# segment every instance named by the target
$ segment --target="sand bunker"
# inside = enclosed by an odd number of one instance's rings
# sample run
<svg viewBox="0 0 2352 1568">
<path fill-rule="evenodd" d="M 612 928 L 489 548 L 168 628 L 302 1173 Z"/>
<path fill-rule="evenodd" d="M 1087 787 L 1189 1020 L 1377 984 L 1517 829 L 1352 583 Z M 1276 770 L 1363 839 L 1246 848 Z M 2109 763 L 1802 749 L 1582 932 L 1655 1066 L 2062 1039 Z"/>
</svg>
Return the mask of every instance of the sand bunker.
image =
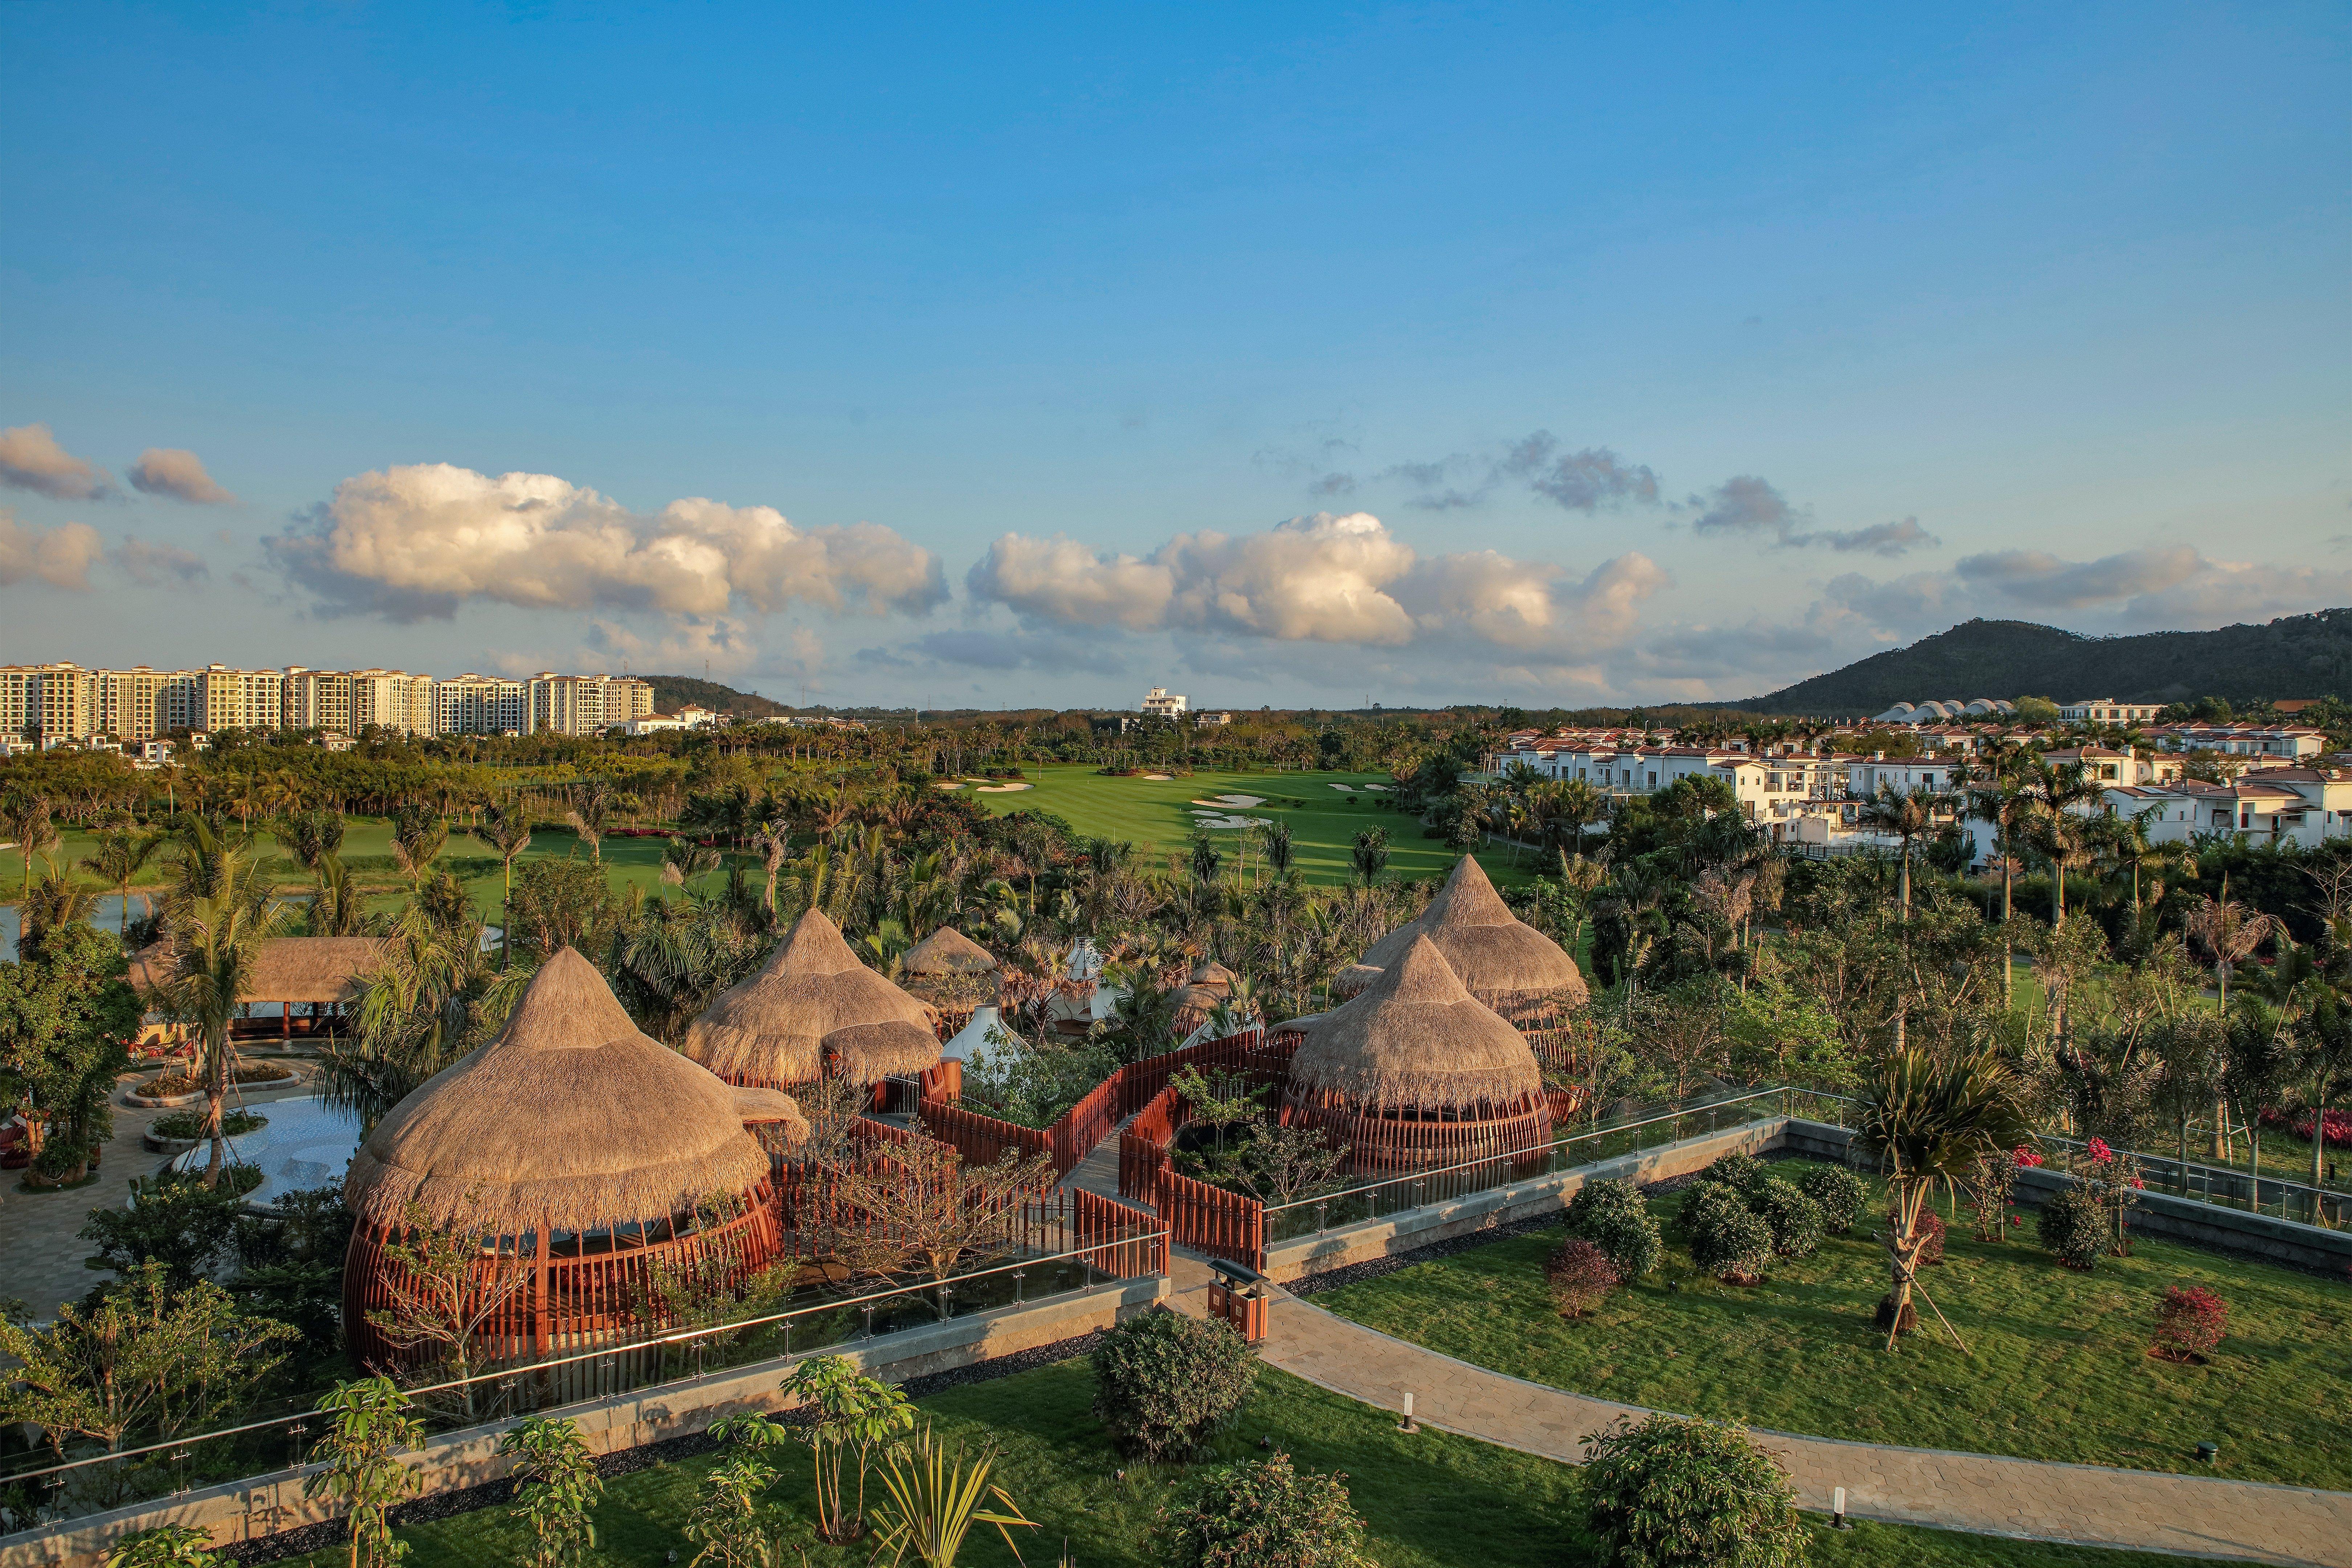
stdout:
<svg viewBox="0 0 2352 1568">
<path fill-rule="evenodd" d="M 1352 793 L 1355 786 L 1347 784 L 1338 783 L 1332 783 L 1328 786 L 1338 791 Z"/>
<path fill-rule="evenodd" d="M 1195 827 L 1200 829 L 1239 830 L 1266 824 L 1268 820 L 1238 815 L 1222 815 L 1196 812 L 1194 816 Z"/>
<path fill-rule="evenodd" d="M 1367 784 L 1361 787 L 1367 790 L 1386 793 L 1391 791 L 1392 785 L 1375 784 Z"/>
<path fill-rule="evenodd" d="M 1196 800 L 1192 803 L 1192 806 L 1214 808 L 1221 807 L 1233 810 L 1244 809 L 1263 805 L 1265 798 L 1253 795 L 1227 794 L 1206 800 Z"/>
<path fill-rule="evenodd" d="M 932 780 L 934 788 L 951 791 L 962 788 L 961 783 L 952 780 Z"/>
<path fill-rule="evenodd" d="M 1148 773 L 1139 775 L 1141 779 L 1151 782 L 1170 782 L 1171 775 L 1154 773 Z"/>
<path fill-rule="evenodd" d="M 1005 793 L 1026 790 L 1034 787 L 1030 783 L 1018 781 L 1008 781 L 998 784 L 975 786 L 975 793 Z"/>
</svg>

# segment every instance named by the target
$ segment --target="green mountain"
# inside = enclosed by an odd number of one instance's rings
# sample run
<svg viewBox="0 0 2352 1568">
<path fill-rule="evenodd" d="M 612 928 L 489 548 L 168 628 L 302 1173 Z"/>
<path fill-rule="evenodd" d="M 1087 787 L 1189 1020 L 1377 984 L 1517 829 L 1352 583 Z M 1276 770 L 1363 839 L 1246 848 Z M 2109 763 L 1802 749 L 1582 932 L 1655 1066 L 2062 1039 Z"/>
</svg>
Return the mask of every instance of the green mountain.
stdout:
<svg viewBox="0 0 2352 1568">
<path fill-rule="evenodd" d="M 702 679 L 666 675 L 643 675 L 654 689 L 656 710 L 669 715 L 689 703 L 740 718 L 751 719 L 781 716 L 789 710 L 782 705 L 763 697 Z"/>
<path fill-rule="evenodd" d="M 2063 703 L 2091 697 L 2167 702 L 2219 695 L 2236 705 L 2352 693 L 2352 609 L 2331 609 L 2257 625 L 2235 625 L 2207 632 L 2167 632 L 2100 638 L 2026 622 L 1972 620 L 1916 642 L 1733 706 L 1761 712 L 1848 717 L 1874 715 L 1901 701 L 2041 696 Z"/>
</svg>

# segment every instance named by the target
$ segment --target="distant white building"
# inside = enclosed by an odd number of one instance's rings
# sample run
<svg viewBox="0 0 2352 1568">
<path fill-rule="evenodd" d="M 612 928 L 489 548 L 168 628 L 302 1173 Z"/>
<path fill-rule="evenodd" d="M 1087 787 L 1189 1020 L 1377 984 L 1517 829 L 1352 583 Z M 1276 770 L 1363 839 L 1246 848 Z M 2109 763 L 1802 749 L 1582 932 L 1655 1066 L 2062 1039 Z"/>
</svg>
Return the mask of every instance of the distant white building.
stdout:
<svg viewBox="0 0 2352 1568">
<path fill-rule="evenodd" d="M 2062 705 L 2059 710 L 2061 719 L 2069 721 L 2124 722 L 2143 723 L 2153 721 L 2162 704 L 2119 702 L 2111 698 L 2094 698 Z"/>
<path fill-rule="evenodd" d="M 1939 724 L 1954 721 L 1995 721 L 2013 713 L 2013 704 L 2006 700 L 1978 699 L 1971 700 L 1932 700 L 1916 704 L 1902 700 L 1873 719 L 1874 723 L 1914 725 Z"/>
<path fill-rule="evenodd" d="M 1153 687 L 1142 700 L 1140 709 L 1145 714 L 1172 719 L 1185 711 L 1189 701 L 1185 695 L 1169 693 L 1164 687 Z"/>
</svg>

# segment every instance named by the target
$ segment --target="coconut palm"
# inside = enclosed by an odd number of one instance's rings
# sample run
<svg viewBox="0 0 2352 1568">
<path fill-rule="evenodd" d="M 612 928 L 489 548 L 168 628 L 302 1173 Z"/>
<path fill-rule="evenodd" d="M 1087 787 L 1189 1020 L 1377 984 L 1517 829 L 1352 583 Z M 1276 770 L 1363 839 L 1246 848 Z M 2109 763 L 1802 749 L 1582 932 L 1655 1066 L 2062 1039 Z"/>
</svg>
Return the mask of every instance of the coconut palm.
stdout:
<svg viewBox="0 0 2352 1568">
<path fill-rule="evenodd" d="M 1575 855 L 1582 856 L 1586 829 L 1590 825 L 1606 818 L 1608 812 L 1607 797 L 1587 780 L 1561 780 L 1553 797 L 1555 816 L 1569 825 L 1573 836 Z"/>
<path fill-rule="evenodd" d="M 1910 1300 L 1926 1237 L 1919 1218 L 1935 1185 L 1961 1180 L 1979 1155 L 1995 1155 L 2032 1141 L 2033 1135 L 2015 1077 L 1990 1053 L 1944 1064 L 1915 1048 L 1890 1056 L 1861 1090 L 1855 1142 L 1878 1160 L 1892 1187 L 1895 1208 L 1887 1241 L 1892 1289 L 1880 1308 L 1889 1325 L 1888 1350 L 1916 1314 Z"/>
<path fill-rule="evenodd" d="M 2228 898 L 2228 877 L 2225 871 L 2221 900 L 2206 897 L 2184 918 L 2184 931 L 2191 942 L 2212 955 L 2219 994 L 2220 1012 L 2225 1022 L 2229 1016 L 2229 981 L 2235 965 L 2249 957 L 2272 934 L 2275 922 L 2269 914 L 2252 910 Z M 2225 1157 L 2226 1102 L 2217 1096 L 2214 1107 L 2215 1124 L 2211 1152 L 2217 1158 Z"/>
<path fill-rule="evenodd" d="M 2352 1007 L 2331 990 L 2323 990 L 2299 1025 L 2305 1066 L 2309 1077 L 2312 1121 L 2310 1185 L 2316 1190 L 2323 1185 L 2326 1119 L 2330 1100 L 2352 1077 Z"/>
<path fill-rule="evenodd" d="M 1374 885 L 1380 873 L 1388 864 L 1391 854 L 1386 828 L 1375 826 L 1361 830 L 1355 836 L 1350 851 L 1350 863 L 1368 890 Z"/>
<path fill-rule="evenodd" d="M 2013 983 L 2013 944 L 2010 927 L 2013 913 L 2013 884 L 2015 866 L 2035 805 L 2013 773 L 2000 769 L 1999 758 L 1986 764 L 1994 770 L 1985 775 L 1986 782 L 1969 788 L 1966 795 L 1969 814 L 1991 825 L 2001 873 L 2001 918 L 2003 950 L 2002 988 L 2004 1008 L 2011 1003 Z"/>
<path fill-rule="evenodd" d="M 591 847 L 593 862 L 601 866 L 601 841 L 615 805 L 614 792 L 605 781 L 597 778 L 583 784 L 572 809 L 567 812 L 567 818 L 576 834 Z"/>
<path fill-rule="evenodd" d="M 2093 849 L 2112 874 L 2119 876 L 2127 870 L 2131 880 L 2133 907 L 2136 914 L 2143 908 L 2142 874 L 2144 867 L 2163 870 L 2180 866 L 2194 876 L 2194 861 L 2187 845 L 2176 842 L 2158 843 L 2150 837 L 2150 824 L 2160 817 L 2163 808 L 2159 805 L 2133 815 L 2112 815 L 2094 821 L 2090 835 Z"/>
<path fill-rule="evenodd" d="M 1277 882 L 1289 880 L 1293 871 L 1296 858 L 1296 848 L 1291 826 L 1286 821 L 1277 819 L 1265 822 L 1257 830 L 1265 863 Z"/>
<path fill-rule="evenodd" d="M 34 874 L 34 857 L 55 847 L 60 840 L 52 818 L 50 803 L 47 795 L 16 795 L 0 805 L 0 837 L 13 840 L 23 859 L 23 896 L 29 899 Z"/>
<path fill-rule="evenodd" d="M 1900 848 L 1899 900 L 1902 921 L 1908 921 L 1911 904 L 1911 866 L 1915 843 L 1934 829 L 1934 817 L 1939 803 L 1937 795 L 1921 785 L 1898 794 L 1891 785 L 1882 784 L 1876 797 L 1862 805 L 1857 815 L 1861 824 L 1898 838 Z"/>
<path fill-rule="evenodd" d="M 265 942 L 278 934 L 285 921 L 285 905 L 273 895 L 247 847 L 224 846 L 214 855 L 192 865 L 198 879 L 173 898 L 170 921 L 173 957 L 163 990 L 170 1013 L 195 1027 L 206 1108 L 203 1134 L 211 1144 L 203 1184 L 216 1187 L 227 1150 L 222 1130 L 225 1101 L 236 1059 L 230 1030 Z"/>
<path fill-rule="evenodd" d="M 525 970 L 492 970 L 482 951 L 480 921 L 466 908 L 446 921 L 419 900 L 399 913 L 383 962 L 362 979 L 349 1035 L 322 1047 L 321 1095 L 332 1104 L 356 1110 L 371 1124 L 432 1077 L 495 1034 L 532 974 Z"/>
<path fill-rule="evenodd" d="M 780 871 L 790 852 L 790 823 L 784 816 L 778 814 L 769 816 L 753 827 L 748 836 L 749 847 L 761 856 L 765 875 L 765 903 L 772 923 L 775 915 L 775 892 Z"/>
<path fill-rule="evenodd" d="M 471 830 L 474 836 L 499 852 L 502 868 L 501 964 L 503 968 L 509 945 L 508 932 L 510 926 L 511 872 L 513 862 L 528 848 L 531 841 L 530 824 L 527 814 L 516 804 L 485 805 L 480 817 Z"/>
<path fill-rule="evenodd" d="M 2084 822 L 2075 809 L 2101 800 L 2105 787 L 2082 767 L 2039 763 L 2029 767 L 2021 778 L 2021 787 L 2035 807 L 2026 833 L 2029 844 L 2053 865 L 2053 926 L 2064 923 L 2064 879 L 2068 868 L 2081 868 L 2090 863 Z"/>
<path fill-rule="evenodd" d="M 306 870 L 315 875 L 323 858 L 339 852 L 344 837 L 345 820 L 341 812 L 327 809 L 289 814 L 278 819 L 275 831 L 278 841 Z"/>
<path fill-rule="evenodd" d="M 120 901 L 119 935 L 127 934 L 128 895 L 131 883 L 163 843 L 160 835 L 119 827 L 104 835 L 99 841 L 96 853 L 79 861 L 80 867 L 116 889 Z"/>
<path fill-rule="evenodd" d="M 98 897 L 93 890 L 74 881 L 70 873 L 51 858 L 43 875 L 35 882 L 21 906 L 21 931 L 27 945 L 37 945 L 39 938 L 47 932 L 87 921 Z"/>
</svg>

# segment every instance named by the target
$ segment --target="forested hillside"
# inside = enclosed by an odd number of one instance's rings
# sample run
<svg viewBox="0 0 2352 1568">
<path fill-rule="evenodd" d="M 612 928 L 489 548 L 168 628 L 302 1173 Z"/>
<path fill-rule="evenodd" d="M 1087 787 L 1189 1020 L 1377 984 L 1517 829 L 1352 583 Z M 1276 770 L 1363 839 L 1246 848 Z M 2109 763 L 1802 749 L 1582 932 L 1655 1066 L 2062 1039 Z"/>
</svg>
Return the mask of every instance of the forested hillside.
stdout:
<svg viewBox="0 0 2352 1568">
<path fill-rule="evenodd" d="M 695 704 L 715 711 L 748 718 L 773 717 L 786 712 L 784 706 L 761 696 L 702 679 L 668 675 L 642 675 L 654 688 L 656 711 L 674 714 L 681 705 Z"/>
<path fill-rule="evenodd" d="M 2091 696 L 2168 702 L 2217 695 L 2241 705 L 2352 692 L 2352 609 L 2333 609 L 2259 625 L 2238 625 L 2205 632 L 2166 632 L 2100 639 L 2026 622 L 1972 620 L 1901 649 L 1891 650 L 1736 706 L 1764 712 L 1853 716 L 1875 713 L 1903 700 L 2045 696 L 2062 703 Z"/>
</svg>

